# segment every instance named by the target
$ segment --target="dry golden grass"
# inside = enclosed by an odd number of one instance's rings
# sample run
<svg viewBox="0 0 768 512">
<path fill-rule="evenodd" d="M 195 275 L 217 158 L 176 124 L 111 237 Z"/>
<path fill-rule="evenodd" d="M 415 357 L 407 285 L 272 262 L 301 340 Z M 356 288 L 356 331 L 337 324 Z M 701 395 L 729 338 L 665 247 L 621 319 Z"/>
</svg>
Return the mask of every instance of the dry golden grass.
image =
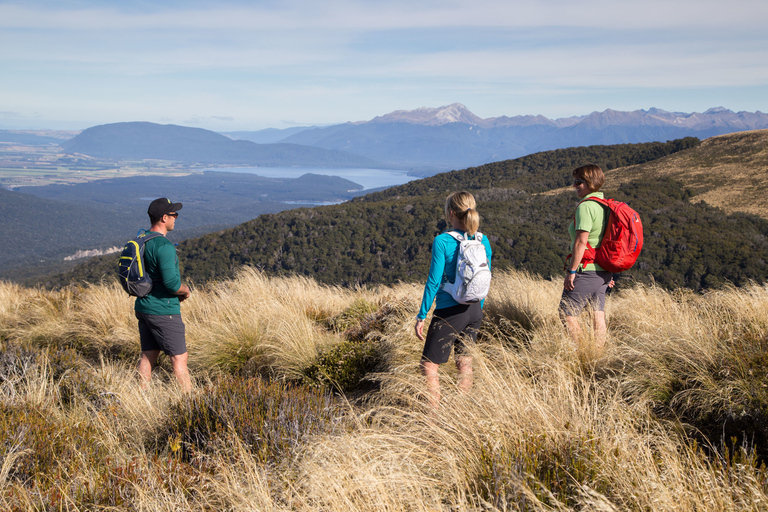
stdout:
<svg viewBox="0 0 768 512">
<path fill-rule="evenodd" d="M 339 315 L 357 300 L 363 299 L 375 304 L 381 300 L 382 293 L 365 289 L 349 290 L 321 285 L 312 280 L 299 276 L 283 279 L 269 278 L 250 267 L 239 271 L 236 279 L 216 284 L 209 289 L 196 292 L 184 306 L 184 318 L 187 328 L 191 366 L 198 368 L 227 368 L 233 364 L 239 367 L 249 364 L 255 369 L 266 369 L 284 377 L 296 377 L 324 349 L 339 343 L 342 339 L 339 334 L 322 328 L 319 324 Z"/>
<path fill-rule="evenodd" d="M 757 130 L 717 136 L 704 140 L 699 147 L 680 152 L 658 160 L 639 165 L 613 170 L 606 173 L 607 182 L 611 188 L 617 188 L 619 184 L 641 178 L 646 180 L 653 177 L 670 177 L 680 181 L 697 193 L 691 201 L 702 201 L 728 212 L 744 212 L 768 218 L 768 130 Z"/>
<path fill-rule="evenodd" d="M 304 438 L 277 463 L 265 465 L 236 429 L 222 433 L 217 449 L 197 452 L 185 460 L 172 438 L 159 452 L 147 448 L 176 406 L 188 400 L 163 371 L 147 392 L 140 389 L 134 367 L 139 348 L 130 301 L 118 287 L 102 285 L 47 293 L 0 282 L 0 342 L 5 350 L 0 371 L 0 404 L 9 415 L 29 406 L 47 422 L 86 437 L 103 452 L 59 452 L 58 465 L 29 480 L 18 480 L 16 472 L 30 460 L 31 432 L 18 436 L 8 415 L 0 423 L 5 434 L 0 452 L 0 506 L 8 509 L 117 510 L 452 510 L 588 510 L 721 511 L 768 510 L 768 474 L 759 468 L 749 447 L 727 454 L 714 438 L 713 451 L 692 441 L 696 431 L 686 428 L 665 410 L 694 419 L 707 412 L 748 409 L 768 381 L 762 361 L 768 362 L 768 287 L 727 288 L 702 295 L 625 284 L 608 299 L 609 344 L 601 356 L 577 354 L 559 323 L 556 310 L 562 284 L 517 272 L 497 272 L 487 304 L 483 340 L 474 347 L 474 384 L 469 393 L 460 393 L 452 365 L 441 366 L 442 407 L 431 411 L 418 365 L 421 344 L 412 333 L 422 288 L 412 285 L 352 290 L 323 286 L 304 278 L 272 278 L 245 268 L 236 279 L 196 291 L 183 305 L 196 395 L 217 385 L 217 373 L 257 372 L 275 378 L 294 379 L 326 348 L 341 344 L 369 310 L 389 312 L 374 336 L 390 350 L 387 369 L 375 377 L 381 385 L 355 404 L 340 400 L 348 427 Z M 85 353 L 105 355 L 62 371 L 61 351 L 74 346 Z M 33 358 L 13 347 L 48 348 Z"/>
<path fill-rule="evenodd" d="M 699 147 L 693 148 L 642 164 L 614 169 L 606 172 L 606 183 L 605 190 L 609 192 L 616 189 L 622 184 L 638 179 L 651 180 L 655 177 L 665 177 L 677 179 L 696 194 L 690 200 L 696 202 L 703 201 L 710 205 L 722 208 L 726 213 L 741 212 L 768 218 L 768 130 L 755 130 L 717 136 L 704 140 Z M 567 192 L 570 188 L 562 188 L 546 192 L 542 195 L 554 195 Z"/>
</svg>

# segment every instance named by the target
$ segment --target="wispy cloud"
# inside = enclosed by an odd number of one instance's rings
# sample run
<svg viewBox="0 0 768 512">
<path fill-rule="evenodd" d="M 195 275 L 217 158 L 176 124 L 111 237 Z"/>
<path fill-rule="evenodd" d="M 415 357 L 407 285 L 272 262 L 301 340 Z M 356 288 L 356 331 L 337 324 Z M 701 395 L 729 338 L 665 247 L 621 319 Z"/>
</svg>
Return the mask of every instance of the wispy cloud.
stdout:
<svg viewBox="0 0 768 512">
<path fill-rule="evenodd" d="M 92 1 L 63 3 L 55 1 L 33 1 L 0 3 L 0 27 L 66 30 L 148 30 L 157 29 L 180 30 L 218 29 L 235 31 L 252 29 L 283 30 L 325 29 L 332 30 L 385 30 L 409 28 L 460 27 L 505 27 L 509 28 L 555 26 L 606 28 L 691 27 L 713 27 L 762 28 L 768 12 L 768 4 L 758 0 L 734 0 L 727 2 L 716 0 L 632 0 L 621 2 L 613 0 L 588 0 L 580 2 L 569 0 L 544 0 L 521 2 L 506 0 L 329 0 L 321 3 L 311 0 L 291 0 L 256 2 L 114 2 Z"/>
<path fill-rule="evenodd" d="M 768 2 L 693 0 L 666 1 L 548 0 L 517 2 L 506 0 L 329 0 L 321 3 L 313 0 L 124 2 L 85 0 L 67 3 L 30 0 L 0 3 L 0 109 L 21 113 L 56 111 L 58 116 L 103 122 L 129 120 L 126 115 L 140 116 L 145 120 L 169 119 L 211 126 L 264 127 L 284 119 L 303 119 L 308 123 L 339 122 L 369 118 L 396 109 L 460 101 L 486 115 L 519 114 L 571 115 L 621 105 L 597 103 L 600 99 L 622 98 L 622 104 L 649 108 L 646 98 L 689 99 L 677 109 L 739 102 L 751 110 L 763 109 L 768 83 L 768 40 L 763 25 L 768 16 Z M 570 96 L 567 105 L 555 99 L 565 91 Z"/>
</svg>

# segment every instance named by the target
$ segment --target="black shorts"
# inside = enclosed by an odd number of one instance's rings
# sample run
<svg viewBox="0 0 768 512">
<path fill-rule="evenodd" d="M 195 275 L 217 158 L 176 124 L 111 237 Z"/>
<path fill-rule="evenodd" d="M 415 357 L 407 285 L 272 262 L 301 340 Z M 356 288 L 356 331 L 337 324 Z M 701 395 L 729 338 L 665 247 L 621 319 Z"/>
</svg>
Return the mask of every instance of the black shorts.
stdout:
<svg viewBox="0 0 768 512">
<path fill-rule="evenodd" d="M 563 292 L 559 308 L 561 312 L 568 316 L 578 316 L 586 304 L 590 303 L 592 307 L 595 311 L 605 311 L 605 295 L 613 275 L 611 272 L 603 271 L 587 271 L 585 272 L 577 273 L 574 282 L 574 289 L 569 291 L 565 290 Z"/>
<path fill-rule="evenodd" d="M 427 334 L 422 356 L 422 360 L 438 364 L 446 363 L 450 357 L 451 349 L 455 346 L 457 355 L 461 354 L 464 348 L 462 337 L 467 336 L 474 342 L 477 338 L 477 334 L 483 317 L 482 305 L 478 302 L 467 305 L 459 305 L 435 310 Z"/>
<path fill-rule="evenodd" d="M 185 340 L 185 326 L 180 315 L 152 315 L 146 314 L 136 311 L 135 314 L 138 321 L 141 346 L 142 352 L 155 351 L 161 350 L 170 356 L 174 356 L 183 354 L 187 352 Z"/>
</svg>

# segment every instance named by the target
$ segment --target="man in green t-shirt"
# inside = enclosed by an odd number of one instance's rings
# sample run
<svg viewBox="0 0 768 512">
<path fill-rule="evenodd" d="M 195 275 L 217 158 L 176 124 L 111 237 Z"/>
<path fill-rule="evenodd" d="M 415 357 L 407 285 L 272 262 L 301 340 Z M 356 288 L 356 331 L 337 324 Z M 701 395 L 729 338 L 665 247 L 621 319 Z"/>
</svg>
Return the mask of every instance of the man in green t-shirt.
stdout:
<svg viewBox="0 0 768 512">
<path fill-rule="evenodd" d="M 144 297 L 137 298 L 134 309 L 138 321 L 141 344 L 141 356 L 138 367 L 143 387 L 147 387 L 151 379 L 151 372 L 162 350 L 171 358 L 174 373 L 183 390 L 187 393 L 192 389 L 187 365 L 188 357 L 185 339 L 185 327 L 180 315 L 180 302 L 188 298 L 191 294 L 189 287 L 181 283 L 178 260 L 175 247 L 165 236 L 170 231 L 174 229 L 178 213 L 182 208 L 182 203 L 172 203 L 168 198 L 160 198 L 153 201 L 148 209 L 151 225 L 150 231 L 162 234 L 146 242 L 144 256 L 145 271 L 152 278 L 153 287 L 150 293 Z"/>
</svg>

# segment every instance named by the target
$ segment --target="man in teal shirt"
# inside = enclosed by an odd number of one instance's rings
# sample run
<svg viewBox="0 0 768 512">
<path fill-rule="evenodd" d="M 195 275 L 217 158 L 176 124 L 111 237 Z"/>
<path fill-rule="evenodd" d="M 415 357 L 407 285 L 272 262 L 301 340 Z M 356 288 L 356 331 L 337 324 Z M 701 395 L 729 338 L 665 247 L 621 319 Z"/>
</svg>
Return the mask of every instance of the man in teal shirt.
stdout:
<svg viewBox="0 0 768 512">
<path fill-rule="evenodd" d="M 144 256 L 145 271 L 152 278 L 153 287 L 150 293 L 144 297 L 137 298 L 135 304 L 135 314 L 139 322 L 139 329 L 141 344 L 141 356 L 138 367 L 143 387 L 147 387 L 151 379 L 151 372 L 162 350 L 171 358 L 174 373 L 183 390 L 187 393 L 192 389 L 187 365 L 188 357 L 185 339 L 185 327 L 180 315 L 180 302 L 188 298 L 191 294 L 189 287 L 181 283 L 178 261 L 175 247 L 165 236 L 174 229 L 178 213 L 182 208 L 182 203 L 172 203 L 168 198 L 160 198 L 153 201 L 148 209 L 151 225 L 150 232 L 162 234 L 146 242 Z"/>
</svg>

